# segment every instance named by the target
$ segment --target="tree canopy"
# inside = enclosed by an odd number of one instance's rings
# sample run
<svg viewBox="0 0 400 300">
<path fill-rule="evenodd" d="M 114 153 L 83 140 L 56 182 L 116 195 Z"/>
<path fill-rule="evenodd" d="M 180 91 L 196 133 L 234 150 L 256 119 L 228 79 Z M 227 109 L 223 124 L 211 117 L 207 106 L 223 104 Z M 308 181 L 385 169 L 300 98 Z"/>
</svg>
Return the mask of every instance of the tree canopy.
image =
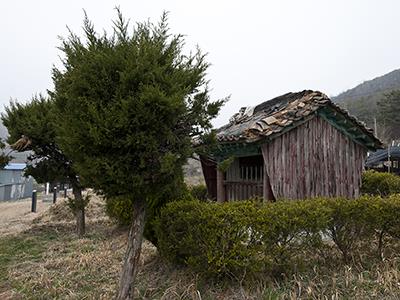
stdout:
<svg viewBox="0 0 400 300">
<path fill-rule="evenodd" d="M 125 261 L 120 281 L 119 299 L 131 299 L 133 291 L 132 282 L 137 271 L 138 256 L 140 252 L 146 209 L 163 204 L 166 191 L 173 189 L 178 181 L 183 181 L 182 166 L 193 152 L 192 139 L 209 133 L 212 127 L 211 121 L 218 113 L 225 100 L 210 101 L 206 73 L 209 66 L 199 49 L 188 55 L 183 54 L 184 41 L 182 36 L 169 34 L 166 13 L 157 24 L 146 22 L 137 24 L 129 32 L 129 24 L 118 10 L 118 16 L 114 23 L 112 35 L 98 34 L 86 16 L 84 23 L 84 39 L 73 33 L 62 41 L 61 49 L 64 55 L 63 68 L 53 70 L 54 90 L 51 95 L 55 102 L 59 116 L 58 141 L 62 149 L 72 160 L 82 180 L 107 197 L 124 197 L 133 204 L 133 218 Z"/>
<path fill-rule="evenodd" d="M 74 199 L 71 199 L 70 203 L 77 217 L 77 232 L 79 236 L 83 235 L 85 231 L 84 208 L 87 201 L 82 198 L 81 192 L 82 188 L 78 176 L 73 167 L 72 161 L 60 148 L 56 140 L 58 135 L 57 130 L 57 119 L 55 113 L 53 100 L 40 95 L 34 97 L 29 103 L 23 104 L 16 102 L 11 102 L 2 115 L 2 120 L 9 133 L 8 143 L 12 144 L 13 148 L 18 151 L 23 151 L 30 150 L 32 152 L 28 158 L 28 163 L 25 172 L 25 176 L 32 175 L 38 183 L 44 183 L 48 182 L 55 183 L 69 183 L 73 186 Z"/>
<path fill-rule="evenodd" d="M 171 182 L 171 178 L 181 174 L 181 167 L 192 152 L 191 139 L 212 129 L 210 120 L 216 116 L 223 101 L 210 102 L 205 74 L 209 65 L 200 51 L 188 56 L 182 54 L 183 41 L 182 36 L 171 36 L 168 31 L 166 14 L 159 24 L 141 23 L 135 26 L 132 35 L 128 31 L 128 25 L 120 13 L 114 24 L 114 36 L 98 35 L 87 17 L 84 23 L 85 37 L 83 41 L 73 33 L 63 41 L 61 48 L 65 56 L 63 69 L 53 69 L 55 88 L 53 95 L 58 109 L 61 123 L 60 129 L 59 142 L 62 147 L 74 161 L 81 177 L 107 196 L 117 196 L 125 194 L 148 199 L 155 197 Z"/>
<path fill-rule="evenodd" d="M 53 182 L 65 182 L 69 180 L 68 178 L 77 175 L 72 171 L 70 160 L 64 155 L 55 142 L 56 135 L 53 105 L 50 101 L 41 95 L 32 98 L 31 102 L 24 104 L 16 102 L 11 102 L 5 109 L 5 113 L 2 114 L 2 120 L 9 133 L 8 144 L 14 144 L 18 141 L 23 143 L 16 147 L 20 151 L 32 150 L 32 152 L 28 159 L 28 165 L 25 174 L 33 176 L 38 183 Z"/>
</svg>

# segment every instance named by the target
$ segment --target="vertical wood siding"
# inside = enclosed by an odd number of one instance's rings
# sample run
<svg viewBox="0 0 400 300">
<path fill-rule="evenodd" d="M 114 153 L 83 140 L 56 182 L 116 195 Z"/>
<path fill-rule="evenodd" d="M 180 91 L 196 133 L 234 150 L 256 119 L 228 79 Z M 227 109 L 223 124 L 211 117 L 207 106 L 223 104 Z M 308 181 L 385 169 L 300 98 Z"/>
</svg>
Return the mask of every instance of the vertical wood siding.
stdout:
<svg viewBox="0 0 400 300">
<path fill-rule="evenodd" d="M 204 176 L 208 194 L 211 199 L 216 199 L 217 197 L 217 176 L 216 163 L 208 159 L 204 156 L 200 156 L 200 159 L 202 167 L 203 174 Z"/>
<path fill-rule="evenodd" d="M 262 146 L 262 150 L 272 189 L 276 198 L 301 199 L 322 196 L 334 197 L 339 196 L 354 198 L 358 197 L 361 183 L 361 176 L 367 151 L 364 147 L 354 142 L 323 119 L 317 116 L 306 123 L 276 138 L 269 143 Z"/>
</svg>

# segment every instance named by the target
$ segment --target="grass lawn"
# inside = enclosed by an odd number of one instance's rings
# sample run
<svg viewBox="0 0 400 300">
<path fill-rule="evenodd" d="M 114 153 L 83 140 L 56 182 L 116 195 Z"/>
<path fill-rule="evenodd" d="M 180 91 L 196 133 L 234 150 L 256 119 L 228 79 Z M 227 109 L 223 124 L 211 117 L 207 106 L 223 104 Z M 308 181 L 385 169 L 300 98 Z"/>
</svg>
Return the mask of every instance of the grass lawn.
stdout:
<svg viewBox="0 0 400 300">
<path fill-rule="evenodd" d="M 0 237 L 0 299 L 112 299 L 115 295 L 121 264 L 125 250 L 127 232 L 118 228 L 103 215 L 101 203 L 93 202 L 89 208 L 87 234 L 85 238 L 78 239 L 74 232 L 74 222 L 65 205 L 60 203 L 36 220 L 30 229 L 21 233 Z M 394 256 L 384 262 L 364 267 L 355 265 L 345 266 L 338 261 L 329 267 L 318 266 L 304 274 L 297 274 L 277 281 L 264 277 L 252 282 L 231 281 L 227 282 L 214 282 L 208 279 L 202 279 L 188 270 L 175 268 L 162 261 L 155 248 L 148 242 L 144 243 L 141 261 L 141 269 L 138 275 L 136 295 L 138 299 L 326 299 L 400 299 L 400 258 Z"/>
</svg>

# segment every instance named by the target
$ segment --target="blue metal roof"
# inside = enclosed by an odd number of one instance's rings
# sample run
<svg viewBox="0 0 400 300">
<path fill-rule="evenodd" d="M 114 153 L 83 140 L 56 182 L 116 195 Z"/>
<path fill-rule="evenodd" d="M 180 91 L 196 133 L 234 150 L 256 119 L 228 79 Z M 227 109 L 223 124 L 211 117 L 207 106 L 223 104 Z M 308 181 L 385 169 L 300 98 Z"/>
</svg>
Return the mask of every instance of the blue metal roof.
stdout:
<svg viewBox="0 0 400 300">
<path fill-rule="evenodd" d="M 375 164 L 388 160 L 388 150 L 387 148 L 385 149 L 380 149 L 373 153 L 367 158 L 366 162 L 366 166 L 369 167 L 373 166 Z M 390 155 L 392 159 L 400 159 L 400 147 L 398 146 L 391 146 L 390 149 Z"/>
<path fill-rule="evenodd" d="M 24 163 L 10 163 L 3 168 L 6 170 L 23 170 L 26 166 L 26 164 Z"/>
</svg>

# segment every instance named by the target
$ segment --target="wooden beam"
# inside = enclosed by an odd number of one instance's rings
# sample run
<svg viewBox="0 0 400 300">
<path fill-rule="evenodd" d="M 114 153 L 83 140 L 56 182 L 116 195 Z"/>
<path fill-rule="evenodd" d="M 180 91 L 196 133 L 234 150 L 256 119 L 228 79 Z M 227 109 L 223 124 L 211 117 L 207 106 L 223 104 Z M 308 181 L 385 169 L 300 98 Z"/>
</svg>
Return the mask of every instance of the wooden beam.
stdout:
<svg viewBox="0 0 400 300">
<path fill-rule="evenodd" d="M 274 201 L 275 199 L 275 198 L 272 191 L 266 166 L 264 161 L 264 165 L 263 182 L 263 200 L 266 201 Z"/>
<path fill-rule="evenodd" d="M 354 136 L 356 139 L 365 139 L 363 140 L 367 139 L 367 136 L 365 134 L 362 134 Z"/>
<path fill-rule="evenodd" d="M 217 202 L 221 203 L 225 201 L 225 195 L 224 178 L 224 172 L 220 170 L 217 167 Z"/>
</svg>

